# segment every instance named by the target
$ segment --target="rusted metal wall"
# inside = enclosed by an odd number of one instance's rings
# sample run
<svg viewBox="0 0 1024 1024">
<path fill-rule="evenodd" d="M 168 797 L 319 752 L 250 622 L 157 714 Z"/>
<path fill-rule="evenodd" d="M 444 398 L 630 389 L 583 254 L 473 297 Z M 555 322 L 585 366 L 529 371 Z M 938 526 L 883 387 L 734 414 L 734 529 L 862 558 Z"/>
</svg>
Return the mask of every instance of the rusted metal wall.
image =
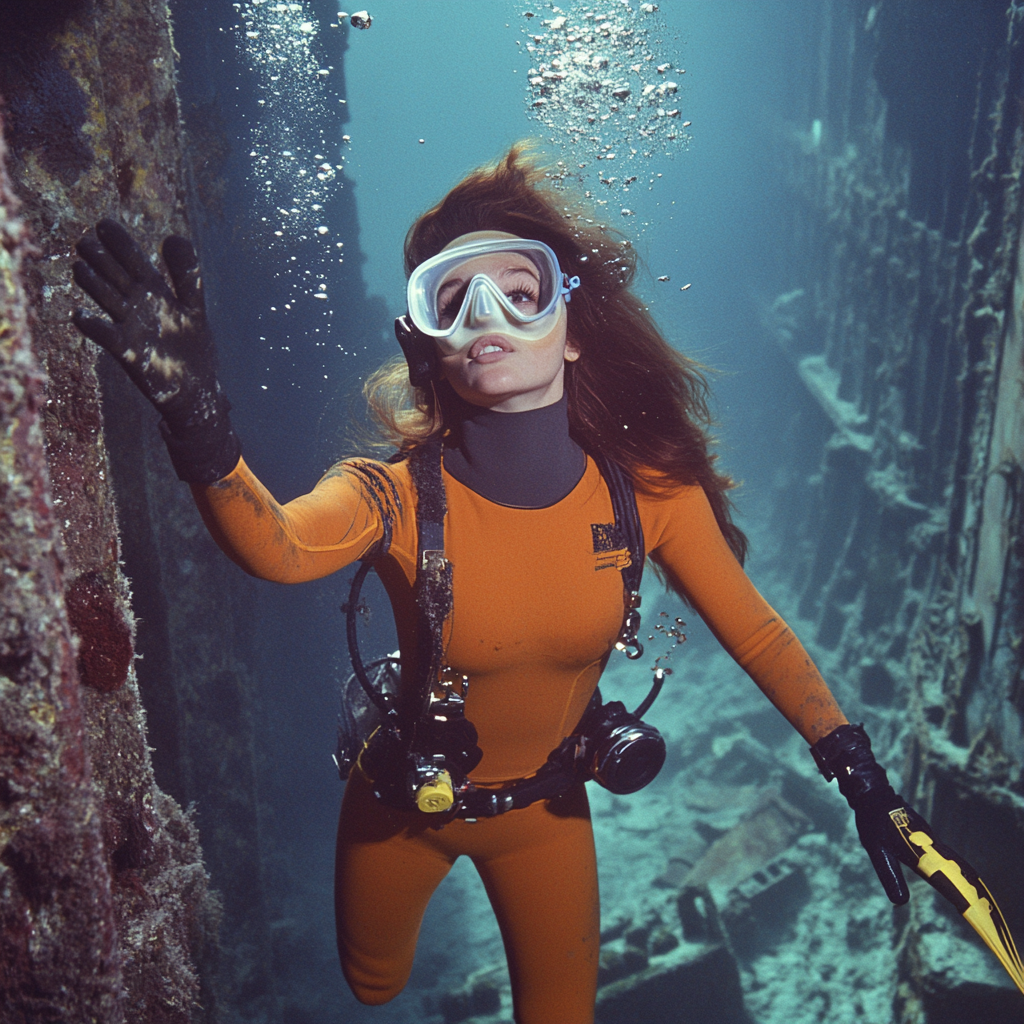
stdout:
<svg viewBox="0 0 1024 1024">
<path fill-rule="evenodd" d="M 849 716 L 866 721 L 883 755 L 900 774 L 904 791 L 932 821 L 941 837 L 968 856 L 991 886 L 1019 939 L 1024 932 L 1024 890 L 1018 859 L 1024 833 L 1024 683 L 1024 578 L 1020 569 L 1024 454 L 1019 263 L 1024 85 L 1024 9 L 1015 3 L 965 7 L 944 1 L 933 4 L 832 2 L 823 7 L 819 91 L 805 102 L 806 143 L 787 152 L 795 199 L 787 231 L 797 267 L 800 251 L 821 253 L 819 265 L 782 291 L 765 316 L 806 390 L 793 433 L 821 454 L 817 474 L 799 499 L 785 497 L 788 571 Z M 928 897 L 916 896 L 901 932 L 901 983 L 894 1013 L 901 1021 L 943 1022 L 970 990 L 973 1012 L 1001 1021 L 1005 998 L 936 961 L 934 932 L 961 934 Z"/>
</svg>

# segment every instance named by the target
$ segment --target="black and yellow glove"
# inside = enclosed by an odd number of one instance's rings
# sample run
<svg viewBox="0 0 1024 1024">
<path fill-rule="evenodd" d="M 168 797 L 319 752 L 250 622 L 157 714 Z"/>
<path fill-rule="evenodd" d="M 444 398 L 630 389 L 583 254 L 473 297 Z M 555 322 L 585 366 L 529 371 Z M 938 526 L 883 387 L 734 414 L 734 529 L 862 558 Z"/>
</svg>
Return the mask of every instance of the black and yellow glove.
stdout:
<svg viewBox="0 0 1024 1024">
<path fill-rule="evenodd" d="M 161 429 L 179 479 L 207 485 L 229 474 L 238 461 L 242 448 L 230 425 L 229 404 L 217 380 L 215 347 L 207 322 L 198 261 L 191 242 L 180 236 L 167 237 L 161 249 L 173 289 L 120 223 L 105 218 L 76 245 L 83 262 L 73 264 L 73 278 L 110 317 L 110 321 L 77 309 L 72 320 L 84 335 L 108 351 L 162 416 Z"/>
<path fill-rule="evenodd" d="M 948 900 L 974 929 L 1000 961 L 1019 990 L 1024 994 L 1024 967 L 1009 929 L 993 895 L 973 867 L 961 856 L 936 838 L 930 825 L 891 789 L 885 772 L 873 757 L 869 738 L 861 725 L 841 725 L 811 747 L 811 752 L 825 780 L 837 779 L 840 789 L 854 811 L 859 837 L 891 902 L 898 905 L 908 902 L 909 892 L 899 863 L 904 863 Z"/>
<path fill-rule="evenodd" d="M 838 727 L 809 748 L 826 782 L 836 777 L 841 792 L 853 810 L 858 834 L 889 900 L 896 905 L 906 904 L 909 894 L 899 861 L 906 861 L 905 844 L 890 816 L 891 812 L 901 807 L 927 830 L 927 825 L 891 787 L 885 771 L 877 762 L 872 754 L 870 741 L 862 725 L 846 725 Z"/>
</svg>

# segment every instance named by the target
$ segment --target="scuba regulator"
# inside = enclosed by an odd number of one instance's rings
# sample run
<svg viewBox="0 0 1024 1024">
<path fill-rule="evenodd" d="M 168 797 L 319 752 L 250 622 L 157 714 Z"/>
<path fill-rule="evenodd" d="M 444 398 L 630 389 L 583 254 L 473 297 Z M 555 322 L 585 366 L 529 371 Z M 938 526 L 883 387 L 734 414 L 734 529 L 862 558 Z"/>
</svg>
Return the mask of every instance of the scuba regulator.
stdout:
<svg viewBox="0 0 1024 1024">
<path fill-rule="evenodd" d="M 404 736 L 396 722 L 383 722 L 368 740 L 360 764 L 371 780 L 377 797 L 392 806 L 417 809 L 426 813 L 449 812 L 471 786 L 468 776 L 482 758 L 475 728 L 465 717 L 464 712 L 468 681 L 463 675 L 460 690 L 451 682 L 444 681 L 431 693 L 429 706 L 416 725 L 415 735 L 411 739 Z"/>
<path fill-rule="evenodd" d="M 629 712 L 621 701 L 602 702 L 599 689 L 595 694 L 577 729 L 582 750 L 580 755 L 586 774 L 612 793 L 624 795 L 639 791 L 653 781 L 664 765 L 667 751 L 664 739 L 656 728 L 641 719 L 657 696 L 664 682 L 664 671 L 659 668 L 655 673 L 654 683 L 646 698 L 635 711 Z"/>
</svg>

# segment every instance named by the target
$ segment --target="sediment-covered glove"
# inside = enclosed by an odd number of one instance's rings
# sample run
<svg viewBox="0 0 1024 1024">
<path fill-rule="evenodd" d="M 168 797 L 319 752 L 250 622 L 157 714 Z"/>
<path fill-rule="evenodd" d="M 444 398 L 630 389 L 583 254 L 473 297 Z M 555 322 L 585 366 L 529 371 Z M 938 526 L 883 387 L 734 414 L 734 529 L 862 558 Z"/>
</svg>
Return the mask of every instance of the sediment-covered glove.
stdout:
<svg viewBox="0 0 1024 1024">
<path fill-rule="evenodd" d="M 229 421 L 229 404 L 217 380 L 215 347 L 207 322 L 198 260 L 190 240 L 179 236 L 168 236 L 161 249 L 173 289 L 120 223 L 105 218 L 76 247 L 83 261 L 73 264 L 74 281 L 111 317 L 110 321 L 77 309 L 72 320 L 84 335 L 108 351 L 162 416 L 161 429 L 179 479 L 194 483 L 209 484 L 227 475 L 236 465 L 242 449 Z"/>
<path fill-rule="evenodd" d="M 872 754 L 870 741 L 862 725 L 845 724 L 837 728 L 813 745 L 810 749 L 820 771 L 827 781 L 836 778 L 841 792 L 854 812 L 858 834 L 889 900 L 896 905 L 906 904 L 910 896 L 899 861 L 917 870 L 917 858 L 913 856 L 890 813 L 902 809 L 905 813 L 912 829 L 930 832 L 930 827 L 889 784 L 885 770 L 879 765 Z"/>
</svg>

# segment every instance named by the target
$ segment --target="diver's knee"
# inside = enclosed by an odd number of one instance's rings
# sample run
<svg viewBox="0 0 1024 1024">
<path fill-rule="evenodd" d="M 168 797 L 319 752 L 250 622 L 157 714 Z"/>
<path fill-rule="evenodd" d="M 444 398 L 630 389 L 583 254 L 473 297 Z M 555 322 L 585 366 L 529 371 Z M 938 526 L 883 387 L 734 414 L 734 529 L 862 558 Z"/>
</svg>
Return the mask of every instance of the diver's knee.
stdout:
<svg viewBox="0 0 1024 1024">
<path fill-rule="evenodd" d="M 395 987 L 381 988 L 361 985 L 349 981 L 349 986 L 355 997 L 361 1004 L 372 1006 L 379 1006 L 391 1001 L 403 990 L 404 984 Z"/>
<path fill-rule="evenodd" d="M 406 969 L 392 969 L 395 965 L 368 964 L 364 958 L 347 958 L 343 955 L 341 959 L 342 971 L 351 991 L 359 1002 L 365 1005 L 382 1005 L 392 1000 L 406 987 L 411 971 L 411 965 Z"/>
</svg>

